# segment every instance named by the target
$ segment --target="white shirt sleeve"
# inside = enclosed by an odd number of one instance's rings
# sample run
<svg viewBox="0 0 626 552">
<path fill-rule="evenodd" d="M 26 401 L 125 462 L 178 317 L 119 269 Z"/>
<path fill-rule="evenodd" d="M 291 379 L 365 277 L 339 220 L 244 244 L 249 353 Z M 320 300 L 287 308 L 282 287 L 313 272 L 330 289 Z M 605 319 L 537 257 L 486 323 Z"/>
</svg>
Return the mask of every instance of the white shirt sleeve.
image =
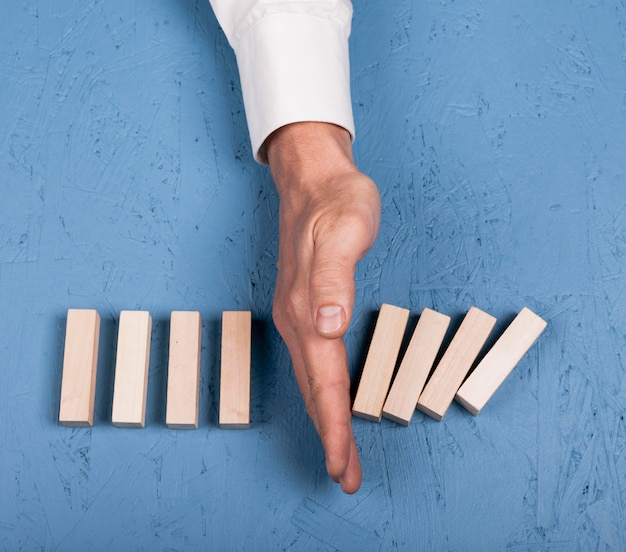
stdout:
<svg viewBox="0 0 626 552">
<path fill-rule="evenodd" d="M 344 127 L 354 138 L 354 126 L 350 94 L 348 43 L 351 25 L 352 7 L 350 0 L 210 0 L 212 7 L 236 55 L 240 76 L 244 103 L 250 136 L 255 158 L 258 162 L 266 162 L 263 145 L 267 137 L 275 130 L 289 123 L 308 121 L 328 122 Z"/>
</svg>

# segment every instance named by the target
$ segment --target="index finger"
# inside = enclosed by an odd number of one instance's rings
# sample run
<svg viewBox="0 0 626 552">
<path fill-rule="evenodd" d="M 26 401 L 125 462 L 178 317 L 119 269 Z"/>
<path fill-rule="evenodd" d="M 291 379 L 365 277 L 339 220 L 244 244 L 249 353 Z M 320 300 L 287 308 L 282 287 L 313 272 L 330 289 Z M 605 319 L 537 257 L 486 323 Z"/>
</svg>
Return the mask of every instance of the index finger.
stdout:
<svg viewBox="0 0 626 552">
<path fill-rule="evenodd" d="M 326 454 L 326 465 L 329 475 L 336 481 L 340 482 L 344 491 L 351 493 L 359 489 L 362 477 L 362 473 L 351 423 L 352 418 L 350 392 L 350 382 L 345 344 L 342 338 L 330 339 L 321 337 L 315 333 L 302 344 L 302 352 L 311 395 L 311 402 L 315 408 L 319 434 Z"/>
</svg>

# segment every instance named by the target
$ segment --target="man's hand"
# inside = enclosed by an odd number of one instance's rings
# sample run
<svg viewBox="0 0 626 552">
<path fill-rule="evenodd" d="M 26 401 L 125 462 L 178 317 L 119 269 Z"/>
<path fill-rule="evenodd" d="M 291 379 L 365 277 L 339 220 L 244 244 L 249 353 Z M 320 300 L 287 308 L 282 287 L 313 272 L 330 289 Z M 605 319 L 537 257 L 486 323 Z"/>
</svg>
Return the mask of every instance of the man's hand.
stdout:
<svg viewBox="0 0 626 552">
<path fill-rule="evenodd" d="M 290 352 L 296 377 L 309 414 L 320 436 L 326 455 L 327 472 L 348 493 L 356 492 L 361 484 L 362 473 L 351 425 L 350 384 L 346 351 L 343 337 L 349 325 L 354 301 L 354 276 L 356 264 L 375 242 L 380 220 L 380 197 L 374 182 L 356 169 L 352 156 L 350 136 L 343 128 L 324 123 L 295 123 L 278 129 L 266 141 L 267 156 L 280 198 L 280 224 L 278 274 L 273 311 L 274 321 Z"/>
</svg>

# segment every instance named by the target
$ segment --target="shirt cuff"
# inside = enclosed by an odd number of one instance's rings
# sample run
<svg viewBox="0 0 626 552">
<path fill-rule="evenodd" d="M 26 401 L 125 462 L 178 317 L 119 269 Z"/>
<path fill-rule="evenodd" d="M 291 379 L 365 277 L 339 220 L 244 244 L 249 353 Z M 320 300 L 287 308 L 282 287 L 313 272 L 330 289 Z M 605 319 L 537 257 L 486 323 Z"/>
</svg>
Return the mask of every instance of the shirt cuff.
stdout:
<svg viewBox="0 0 626 552">
<path fill-rule="evenodd" d="M 337 21 L 304 14 L 281 13 L 268 15 L 253 25 L 237 43 L 236 52 L 249 131 L 255 159 L 262 163 L 267 163 L 263 145 L 268 136 L 278 128 L 291 123 L 309 121 L 333 123 L 344 128 L 354 137 L 355 133 L 350 94 L 348 39 L 349 32 Z"/>
</svg>

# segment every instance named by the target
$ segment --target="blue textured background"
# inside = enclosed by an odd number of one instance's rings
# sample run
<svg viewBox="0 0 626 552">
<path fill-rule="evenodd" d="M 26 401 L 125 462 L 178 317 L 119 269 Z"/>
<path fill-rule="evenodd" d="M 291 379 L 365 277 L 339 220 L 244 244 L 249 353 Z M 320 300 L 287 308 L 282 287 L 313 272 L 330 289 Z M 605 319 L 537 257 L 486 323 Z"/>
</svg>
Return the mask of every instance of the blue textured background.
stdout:
<svg viewBox="0 0 626 552">
<path fill-rule="evenodd" d="M 454 326 L 472 304 L 498 316 L 500 331 L 525 304 L 549 320 L 549 328 L 477 419 L 454 404 L 442 424 L 416 413 L 410 427 L 354 420 L 364 468 L 363 490 L 347 498 L 326 477 L 321 448 L 299 398 L 288 356 L 270 321 L 277 243 L 277 198 L 267 169 L 252 162 L 234 57 L 206 1 L 1 1 L 0 56 L 0 550 L 179 550 L 626 550 L 626 52 L 626 8 L 623 1 L 492 2 L 356 0 L 351 44 L 353 99 L 358 135 L 355 151 L 360 167 L 380 184 L 384 217 L 378 242 L 359 267 L 355 317 L 347 341 L 354 375 L 358 372 L 376 311 L 382 301 L 409 307 L 416 316 L 425 305 L 452 316 Z M 57 425 L 66 308 L 97 307 L 103 318 L 94 428 L 72 429 Z M 148 309 L 155 317 L 146 430 L 120 430 L 110 425 L 116 322 L 120 309 Z M 249 307 L 255 316 L 251 430 L 238 432 L 216 428 L 217 348 L 221 310 Z M 169 311 L 196 308 L 204 317 L 200 430 L 170 431 L 163 425 Z"/>
</svg>

